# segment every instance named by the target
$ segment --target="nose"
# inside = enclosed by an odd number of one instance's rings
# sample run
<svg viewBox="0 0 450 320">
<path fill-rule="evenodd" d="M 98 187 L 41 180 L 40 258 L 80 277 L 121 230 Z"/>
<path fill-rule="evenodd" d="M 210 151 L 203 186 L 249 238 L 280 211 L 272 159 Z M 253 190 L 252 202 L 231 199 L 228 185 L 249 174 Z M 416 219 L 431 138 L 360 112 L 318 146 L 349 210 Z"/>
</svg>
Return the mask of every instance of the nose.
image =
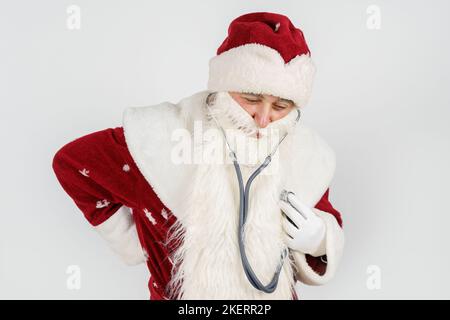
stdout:
<svg viewBox="0 0 450 320">
<path fill-rule="evenodd" d="M 260 128 L 264 128 L 268 126 L 271 121 L 270 116 L 270 106 L 264 105 L 257 110 L 254 115 L 254 119 L 257 124 Z"/>
</svg>

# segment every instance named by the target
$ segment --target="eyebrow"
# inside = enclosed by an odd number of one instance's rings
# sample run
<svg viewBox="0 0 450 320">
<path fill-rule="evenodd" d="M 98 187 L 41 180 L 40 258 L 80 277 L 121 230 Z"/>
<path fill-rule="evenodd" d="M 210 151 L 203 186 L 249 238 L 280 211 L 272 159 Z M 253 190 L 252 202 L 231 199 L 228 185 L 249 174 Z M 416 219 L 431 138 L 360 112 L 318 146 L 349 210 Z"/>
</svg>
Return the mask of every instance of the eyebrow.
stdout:
<svg viewBox="0 0 450 320">
<path fill-rule="evenodd" d="M 247 92 L 243 92 L 242 94 L 247 95 L 256 96 L 262 98 L 263 98 L 263 95 L 261 94 L 251 93 Z"/>
<path fill-rule="evenodd" d="M 292 100 L 280 98 L 279 101 L 282 102 L 286 102 L 290 104 L 294 104 L 294 102 Z"/>
</svg>

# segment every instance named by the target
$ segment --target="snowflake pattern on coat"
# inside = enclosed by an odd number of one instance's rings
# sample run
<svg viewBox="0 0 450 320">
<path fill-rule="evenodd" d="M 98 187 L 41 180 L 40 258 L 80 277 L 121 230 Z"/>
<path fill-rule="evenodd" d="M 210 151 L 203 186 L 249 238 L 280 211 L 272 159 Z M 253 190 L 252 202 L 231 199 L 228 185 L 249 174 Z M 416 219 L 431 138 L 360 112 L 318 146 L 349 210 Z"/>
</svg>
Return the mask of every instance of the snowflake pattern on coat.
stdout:
<svg viewBox="0 0 450 320">
<path fill-rule="evenodd" d="M 89 170 L 88 170 L 84 168 L 84 169 L 78 171 L 84 176 L 87 177 L 89 177 Z"/>
<path fill-rule="evenodd" d="M 170 254 L 175 249 L 172 244 L 165 246 L 165 241 L 171 226 L 176 222 L 176 218 L 170 213 L 170 208 L 165 207 L 152 188 L 136 166 L 127 147 L 122 126 L 98 131 L 81 137 L 63 146 L 54 156 L 52 166 L 56 176 L 61 185 L 84 215 L 91 225 L 96 226 L 102 224 L 114 214 L 120 207 L 124 205 L 130 208 L 133 219 L 151 277 L 148 285 L 152 300 L 167 300 L 164 290 L 171 277 L 171 272 L 173 264 Z M 340 213 L 332 207 L 328 200 L 328 189 L 315 207 L 335 216 L 342 227 L 342 222 Z M 320 275 L 326 267 L 325 261 L 315 257 L 307 256 L 308 262 Z M 166 222 L 157 224 L 156 216 L 152 215 L 157 211 Z M 136 212 L 143 212 L 142 216 Z M 95 175 L 90 174 L 95 171 Z"/>
<path fill-rule="evenodd" d="M 157 224 L 157 223 L 154 217 L 153 217 L 151 212 L 146 208 L 143 209 L 145 210 L 143 210 L 146 216 L 153 225 Z"/>
<path fill-rule="evenodd" d="M 100 209 L 101 208 L 107 207 L 110 203 L 108 200 L 104 199 L 105 200 L 100 200 L 96 202 L 96 208 Z"/>
<path fill-rule="evenodd" d="M 161 211 L 161 214 L 166 221 L 168 219 L 168 215 L 167 211 L 163 208 Z"/>
</svg>

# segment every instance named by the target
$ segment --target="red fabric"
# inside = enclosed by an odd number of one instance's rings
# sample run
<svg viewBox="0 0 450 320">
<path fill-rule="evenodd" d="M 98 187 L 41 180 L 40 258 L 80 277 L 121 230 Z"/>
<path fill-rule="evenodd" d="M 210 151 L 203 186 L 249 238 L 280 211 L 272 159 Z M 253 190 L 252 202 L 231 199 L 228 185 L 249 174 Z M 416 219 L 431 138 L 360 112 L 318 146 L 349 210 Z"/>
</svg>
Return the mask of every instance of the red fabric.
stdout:
<svg viewBox="0 0 450 320">
<path fill-rule="evenodd" d="M 116 127 L 95 132 L 81 137 L 68 143 L 58 150 L 53 159 L 52 167 L 59 182 L 65 191 L 72 199 L 91 225 L 95 226 L 104 222 L 123 205 L 131 208 L 141 244 L 148 254 L 147 266 L 151 274 L 148 284 L 152 300 L 167 299 L 164 291 L 170 278 L 170 272 L 173 266 L 168 259 L 169 253 L 175 249 L 175 244 L 164 246 L 169 235 L 167 230 L 177 220 L 159 199 L 149 184 L 138 169 L 127 148 L 122 127 Z M 318 209 L 329 212 L 341 221 L 340 215 L 330 204 L 327 191 L 316 206 Z M 316 272 L 320 272 L 327 267 L 316 257 L 307 257 Z M 97 201 L 108 201 L 109 205 L 97 209 Z M 156 224 L 151 223 L 145 212 L 150 212 L 155 220 Z M 161 213 L 163 209 L 168 213 L 167 221 Z"/>
<path fill-rule="evenodd" d="M 302 31 L 294 26 L 288 17 L 280 14 L 265 12 L 257 12 L 245 14 L 233 20 L 230 24 L 228 30 L 228 36 L 223 42 L 217 50 L 217 56 L 223 52 L 239 46 L 251 43 L 258 43 L 269 47 L 278 51 L 286 63 L 295 57 L 303 54 L 310 53 Z M 279 28 L 275 28 L 279 22 Z"/>
<path fill-rule="evenodd" d="M 66 192 L 72 199 L 91 225 L 95 226 L 105 221 L 123 205 L 130 207 L 133 211 L 133 216 L 141 243 L 149 256 L 147 263 L 151 276 L 149 283 L 149 288 L 152 300 L 165 298 L 164 290 L 170 278 L 171 263 L 167 258 L 169 253 L 173 248 L 162 246 L 168 234 L 168 228 L 175 220 L 174 216 L 170 215 L 170 210 L 164 206 L 140 172 L 133 160 L 126 145 L 122 127 L 117 127 L 95 132 L 79 138 L 67 144 L 57 151 L 53 160 L 53 169 L 58 180 Z M 100 209 L 96 208 L 97 201 L 107 199 L 111 205 Z M 151 213 L 157 223 L 153 225 L 146 216 L 144 209 Z M 160 215 L 163 208 L 169 213 L 168 220 Z M 78 170 L 89 169 L 89 177 L 85 177 Z M 128 172 L 123 170 L 123 166 L 127 164 L 130 168 Z"/>
<path fill-rule="evenodd" d="M 340 212 L 335 209 L 330 202 L 328 198 L 329 196 L 329 189 L 327 189 L 323 196 L 314 207 L 322 211 L 327 212 L 333 215 L 342 229 L 343 226 L 342 218 Z M 320 275 L 323 275 L 326 271 L 327 264 L 321 260 L 323 259 L 326 261 L 327 257 L 325 255 L 321 257 L 316 257 L 306 254 L 305 256 L 308 263 L 314 271 Z"/>
<path fill-rule="evenodd" d="M 341 215 L 332 205 L 329 200 L 329 187 L 319 201 L 315 206 L 315 208 L 332 214 L 336 219 L 338 223 L 341 227 L 343 227 L 343 223 Z"/>
</svg>

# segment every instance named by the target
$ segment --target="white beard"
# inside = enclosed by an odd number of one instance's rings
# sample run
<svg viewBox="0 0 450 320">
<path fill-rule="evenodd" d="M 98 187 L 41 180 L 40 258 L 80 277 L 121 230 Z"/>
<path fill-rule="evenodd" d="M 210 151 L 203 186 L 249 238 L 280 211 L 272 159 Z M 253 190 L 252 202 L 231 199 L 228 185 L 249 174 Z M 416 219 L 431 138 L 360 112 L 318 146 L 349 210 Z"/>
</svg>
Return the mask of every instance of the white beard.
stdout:
<svg viewBox="0 0 450 320">
<path fill-rule="evenodd" d="M 187 193 L 183 214 L 172 227 L 170 240 L 180 243 L 171 258 L 173 265 L 171 281 L 168 286 L 168 296 L 172 299 L 292 299 L 295 282 L 290 256 L 285 257 L 277 288 L 273 293 L 268 294 L 254 288 L 245 275 L 241 261 L 238 243 L 239 193 L 235 170 L 232 163 L 197 163 L 191 186 Z M 252 183 L 248 213 L 244 231 L 245 247 L 249 262 L 258 278 L 265 286 L 270 282 L 280 261 L 281 253 L 287 248 L 282 239 L 283 231 L 281 221 L 281 213 L 278 203 L 282 187 L 280 175 L 273 171 L 275 164 L 271 163 Z M 236 152 L 241 167 L 244 183 L 272 148 L 256 148 L 258 143 L 265 140 L 272 147 L 276 145 L 283 133 L 292 126 L 297 115 L 295 111 L 290 112 L 287 116 L 270 124 L 268 129 L 278 129 L 278 135 L 266 134 L 260 140 L 247 135 L 255 133 L 254 122 L 250 115 L 235 102 L 227 92 L 219 92 L 211 109 L 205 109 L 205 124 L 207 128 L 213 128 L 217 126 L 209 114 L 212 113 L 225 130 L 242 127 L 240 131 L 226 132 L 229 140 L 245 138 L 250 148 L 239 153 L 237 143 L 230 143 Z M 200 142 L 203 150 L 216 147 L 218 142 L 224 144 L 223 139 L 212 142 Z M 259 162 L 254 162 L 255 156 Z M 278 159 L 284 161 L 290 159 Z"/>
</svg>

